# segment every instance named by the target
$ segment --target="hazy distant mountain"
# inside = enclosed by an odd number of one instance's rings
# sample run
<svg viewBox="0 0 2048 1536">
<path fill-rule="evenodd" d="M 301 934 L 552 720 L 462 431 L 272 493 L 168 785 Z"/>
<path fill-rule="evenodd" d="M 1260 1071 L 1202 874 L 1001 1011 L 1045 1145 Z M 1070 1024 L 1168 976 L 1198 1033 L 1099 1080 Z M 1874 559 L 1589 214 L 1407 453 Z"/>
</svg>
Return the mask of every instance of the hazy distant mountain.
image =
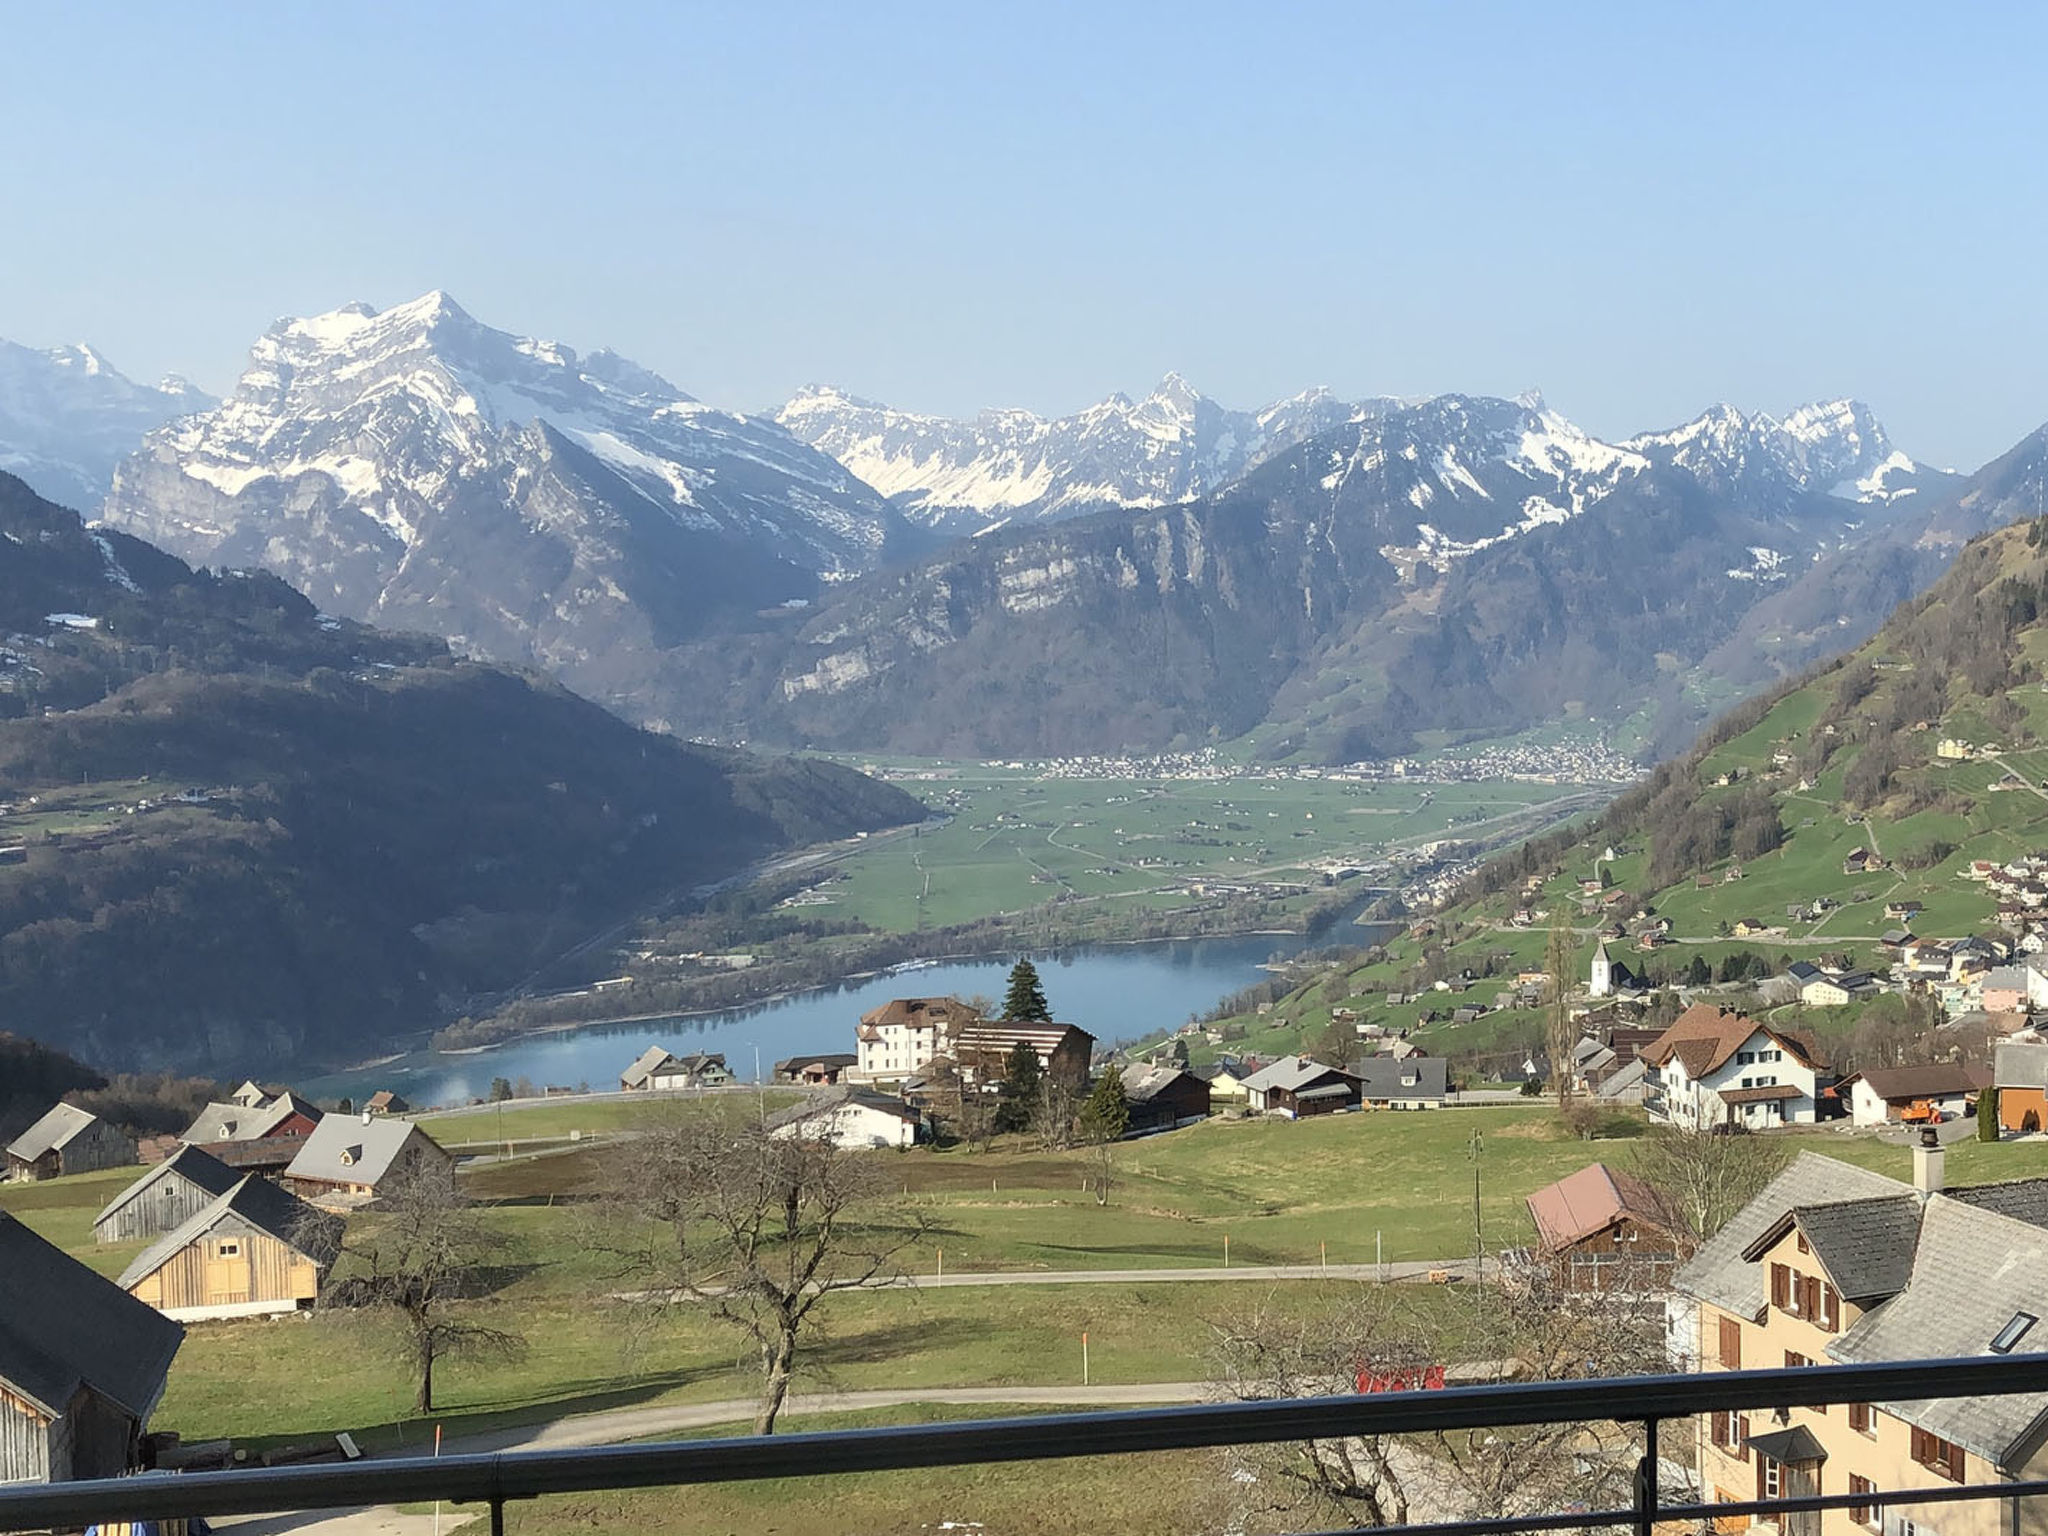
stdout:
<svg viewBox="0 0 2048 1536">
<path fill-rule="evenodd" d="M 277 324 L 259 340 L 233 397 L 214 411 L 161 428 L 119 469 L 102 518 L 198 563 L 270 568 L 335 614 L 441 634 L 472 653 L 540 665 L 586 693 L 635 710 L 665 649 L 731 616 L 814 597 L 821 584 L 873 568 L 902 521 L 871 489 L 773 422 L 714 410 L 610 351 L 589 354 L 487 328 L 440 292 L 380 313 L 361 305 Z"/>
<path fill-rule="evenodd" d="M 965 533 L 1008 521 L 1044 520 L 1115 507 L 1149 507 L 1185 501 L 1223 488 L 1266 459 L 1352 417 L 1358 409 L 1317 388 L 1254 411 L 1231 410 L 1200 394 L 1177 374 L 1168 374 L 1148 397 L 1135 403 L 1121 393 L 1072 416 L 1050 419 L 1019 410 L 992 410 L 967 421 L 903 412 L 822 386 L 803 390 L 776 413 L 782 424 L 896 502 L 912 519 L 931 527 Z"/>
<path fill-rule="evenodd" d="M 38 350 L 0 340 L 0 470 L 19 476 L 41 494 L 68 505 L 96 508 L 109 490 L 116 464 L 139 445 L 146 433 L 177 417 L 212 408 L 217 402 L 181 378 L 169 377 L 152 387 L 129 380 L 86 344 Z"/>
<path fill-rule="evenodd" d="M 1038 753 L 1195 743 L 1258 729 L 1272 745 L 1337 759 L 1412 750 L 1420 734 L 1490 736 L 1563 717 L 1609 721 L 1646 711 L 1676 740 L 1701 708 L 1684 681 L 1759 602 L 1809 567 L 1913 517 L 1921 497 L 1866 409 L 1850 402 L 1805 408 L 1782 421 L 1718 411 L 1687 427 L 1615 445 L 1590 437 L 1532 396 L 1513 401 L 1447 395 L 1411 404 L 1380 402 L 1339 427 L 1271 457 L 1223 491 L 1183 505 L 1005 530 L 837 592 L 772 659 L 772 686 L 724 707 L 779 739 L 953 752 Z"/>
</svg>

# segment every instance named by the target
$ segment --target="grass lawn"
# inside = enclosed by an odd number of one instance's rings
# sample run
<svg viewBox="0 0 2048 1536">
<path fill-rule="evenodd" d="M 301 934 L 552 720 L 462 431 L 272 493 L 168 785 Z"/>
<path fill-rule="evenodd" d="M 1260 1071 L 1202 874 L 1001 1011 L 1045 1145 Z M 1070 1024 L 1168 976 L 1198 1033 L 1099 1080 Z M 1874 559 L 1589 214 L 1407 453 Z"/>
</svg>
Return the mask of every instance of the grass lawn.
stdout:
<svg viewBox="0 0 2048 1536">
<path fill-rule="evenodd" d="M 773 1536 L 924 1536 L 937 1530 L 999 1531 L 1008 1536 L 1042 1536 L 1125 1531 L 1167 1536 L 1217 1529 L 1227 1492 L 1227 1469 L 1217 1451 L 1183 1451 L 1104 1457 L 1077 1456 L 1059 1461 L 694 1486 L 685 1496 L 672 1489 L 552 1497 L 508 1506 L 507 1529 L 528 1536 L 596 1530 L 649 1536 L 686 1531 L 693 1536 Z M 926 1406 L 898 1410 L 785 1417 L 783 1424 L 797 1432 L 939 1422 L 981 1416 L 986 1410 Z"/>
</svg>

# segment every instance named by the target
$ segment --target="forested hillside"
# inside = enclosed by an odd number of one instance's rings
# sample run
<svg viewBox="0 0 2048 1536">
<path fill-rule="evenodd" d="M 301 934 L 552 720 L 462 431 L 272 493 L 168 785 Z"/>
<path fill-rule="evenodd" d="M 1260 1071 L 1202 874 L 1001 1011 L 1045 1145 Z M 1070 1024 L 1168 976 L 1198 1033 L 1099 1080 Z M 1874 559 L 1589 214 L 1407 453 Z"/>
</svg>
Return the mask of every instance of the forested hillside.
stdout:
<svg viewBox="0 0 2048 1536">
<path fill-rule="evenodd" d="M 920 818 L 915 800 L 846 769 L 695 746 L 638 730 L 548 681 L 451 657 L 439 641 L 390 636 L 323 617 L 274 578 L 199 573 L 135 540 L 101 534 L 0 476 L 0 656 L 0 800 L 0 1018 L 95 1065 L 235 1070 L 359 1058 L 441 1022 L 473 992 L 511 986 L 550 957 L 648 901 L 716 880 L 781 847 Z"/>
</svg>

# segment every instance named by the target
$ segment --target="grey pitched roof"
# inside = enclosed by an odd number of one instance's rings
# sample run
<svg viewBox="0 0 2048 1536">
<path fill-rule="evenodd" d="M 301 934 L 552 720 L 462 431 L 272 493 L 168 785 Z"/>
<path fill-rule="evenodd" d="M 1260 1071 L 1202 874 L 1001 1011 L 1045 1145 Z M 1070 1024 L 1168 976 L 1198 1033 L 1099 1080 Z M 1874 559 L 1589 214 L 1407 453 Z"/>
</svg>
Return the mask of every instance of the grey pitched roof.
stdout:
<svg viewBox="0 0 2048 1536">
<path fill-rule="evenodd" d="M 900 1099 L 869 1089 L 853 1085 L 841 1085 L 810 1096 L 769 1116 L 764 1124 L 771 1130 L 826 1115 L 845 1105 L 851 1105 L 889 1114 L 901 1119 L 914 1122 L 922 1119 L 920 1112 Z"/>
<path fill-rule="evenodd" d="M 1797 1207 L 1910 1193 L 1909 1185 L 1814 1152 L 1802 1152 L 1719 1232 L 1706 1239 L 1693 1257 L 1674 1274 L 1673 1288 L 1740 1316 L 1752 1316 L 1766 1304 L 1766 1279 L 1761 1266 L 1743 1258 L 1744 1252 L 1768 1229 Z"/>
<path fill-rule="evenodd" d="M 1746 1443 L 1749 1448 L 1770 1459 L 1782 1463 L 1797 1463 L 1825 1461 L 1828 1454 L 1825 1447 L 1808 1427 L 1796 1424 L 1790 1428 L 1747 1437 Z"/>
<path fill-rule="evenodd" d="M 431 1145 L 433 1140 L 413 1122 L 381 1118 L 365 1121 L 354 1116 L 332 1114 L 324 1116 L 285 1171 L 285 1177 L 374 1186 L 387 1174 L 403 1149 L 416 1137 Z"/>
<path fill-rule="evenodd" d="M 649 1046 L 621 1075 L 622 1083 L 633 1084 L 646 1081 L 653 1073 L 656 1068 L 672 1058 L 672 1053 L 660 1046 Z"/>
<path fill-rule="evenodd" d="M 233 1187 L 138 1254 L 117 1282 L 125 1291 L 158 1269 L 183 1248 L 231 1218 L 290 1247 L 323 1266 L 331 1263 L 338 1249 L 342 1223 L 258 1175 L 244 1175 Z"/>
<path fill-rule="evenodd" d="M 64 1410 L 82 1383 L 109 1399 L 139 1421 L 146 1419 L 160 1397 L 169 1367 L 185 1330 L 40 1237 L 17 1220 L 0 1211 L 0 1274 L 7 1276 L 7 1304 L 0 1308 L 0 1379 L 53 1414 Z"/>
<path fill-rule="evenodd" d="M 2030 1178 L 1949 1190 L 1948 1195 L 1955 1199 L 2037 1227 L 2048 1229 L 2048 1178 Z"/>
<path fill-rule="evenodd" d="M 316 1108 L 286 1092 L 257 1108 L 230 1101 L 209 1103 L 178 1138 L 189 1144 L 207 1144 L 238 1140 L 260 1139 L 295 1113 L 302 1114 L 317 1122 L 321 1114 Z"/>
<path fill-rule="evenodd" d="M 1181 1077 L 1195 1075 L 1184 1069 L 1173 1066 L 1155 1066 L 1139 1063 L 1134 1063 L 1121 1068 L 1121 1076 L 1127 1100 L 1132 1103 L 1145 1103 L 1154 1098 Z"/>
<path fill-rule="evenodd" d="M 1442 1057 L 1414 1056 L 1403 1060 L 1375 1057 L 1364 1060 L 1349 1070 L 1361 1081 L 1361 1096 L 1370 1099 L 1442 1098 L 1447 1091 L 1447 1060 Z"/>
<path fill-rule="evenodd" d="M 104 1207 L 94 1219 L 95 1226 L 157 1184 L 174 1176 L 184 1179 L 211 1196 L 218 1196 L 232 1190 L 240 1175 L 200 1147 L 185 1145 L 134 1181 Z"/>
<path fill-rule="evenodd" d="M 40 1158 L 50 1151 L 62 1147 L 96 1121 L 97 1117 L 82 1108 L 59 1102 L 5 1148 L 8 1154 L 29 1161 Z"/>
<path fill-rule="evenodd" d="M 1275 1089 L 1294 1092 L 1333 1071 L 1356 1077 L 1349 1069 L 1332 1068 L 1293 1054 L 1278 1059 L 1242 1080 L 1246 1088 L 1258 1091 Z"/>
<path fill-rule="evenodd" d="M 2048 1044 L 2002 1043 L 1996 1047 L 1994 1081 L 2001 1087 L 2048 1088 Z"/>
<path fill-rule="evenodd" d="M 1603 1081 L 1596 1091 L 1596 1097 L 1604 1099 L 1616 1099 L 1629 1090 L 1640 1086 L 1647 1073 L 1647 1065 L 1639 1057 L 1632 1059 Z"/>
<path fill-rule="evenodd" d="M 1753 1261 L 1795 1224 L 1843 1298 L 1864 1306 L 1902 1291 L 1911 1275 L 1921 1219 L 1921 1201 L 1917 1194 L 1905 1193 L 1796 1207 L 1779 1218 L 1745 1249 L 1744 1257 Z"/>
<path fill-rule="evenodd" d="M 2021 1311 L 2048 1319 L 2048 1232 L 1962 1200 L 1938 1194 L 1926 1202 L 1914 1272 L 1905 1289 L 1883 1306 L 1866 1314 L 1828 1347 L 1831 1358 L 1845 1363 L 1984 1356 L 1993 1338 Z M 2014 1395 L 1880 1403 L 1885 1410 L 2010 1469 L 2048 1407 L 2048 1391 Z M 2021 1348 L 2037 1348 L 2048 1341 L 2027 1338 Z"/>
</svg>

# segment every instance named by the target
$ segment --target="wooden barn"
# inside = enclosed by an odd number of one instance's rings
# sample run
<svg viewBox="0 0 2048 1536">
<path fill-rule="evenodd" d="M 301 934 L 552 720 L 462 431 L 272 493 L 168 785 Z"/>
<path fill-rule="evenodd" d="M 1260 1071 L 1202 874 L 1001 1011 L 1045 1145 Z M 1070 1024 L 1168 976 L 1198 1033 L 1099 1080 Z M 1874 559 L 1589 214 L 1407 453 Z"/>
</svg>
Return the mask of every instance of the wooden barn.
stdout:
<svg viewBox="0 0 2048 1536">
<path fill-rule="evenodd" d="M 233 1100 L 210 1103 L 178 1138 L 186 1144 L 208 1145 L 226 1142 L 283 1139 L 302 1139 L 312 1133 L 322 1115 L 311 1105 L 287 1091 L 252 1105 L 244 1100 L 253 1084 L 245 1084 Z"/>
<path fill-rule="evenodd" d="M 60 1102 L 6 1147 L 6 1178 L 17 1181 L 36 1181 L 112 1167 L 131 1166 L 137 1162 L 136 1143 L 125 1132 L 85 1110 Z"/>
<path fill-rule="evenodd" d="M 141 1253 L 117 1282 L 132 1296 L 179 1322 L 282 1313 L 310 1308 L 338 1250 L 342 1222 L 257 1176 L 249 1175 Z"/>
<path fill-rule="evenodd" d="M 234 1188 L 242 1175 L 199 1147 L 185 1146 L 141 1176 L 112 1200 L 93 1221 L 94 1239 L 101 1243 L 123 1242 L 164 1235 Z"/>
<path fill-rule="evenodd" d="M 1179 1067 L 1132 1064 L 1121 1070 L 1129 1116 L 1127 1132 L 1134 1135 L 1174 1129 L 1207 1118 L 1211 1108 L 1211 1083 Z"/>
<path fill-rule="evenodd" d="M 47 1482 L 120 1476 L 139 1467 L 141 1433 L 162 1394 L 170 1364 L 183 1338 L 184 1328 L 140 1302 L 0 1211 L 0 1277 L 4 1277 L 5 1297 L 0 1309 L 0 1482 Z"/>
</svg>

